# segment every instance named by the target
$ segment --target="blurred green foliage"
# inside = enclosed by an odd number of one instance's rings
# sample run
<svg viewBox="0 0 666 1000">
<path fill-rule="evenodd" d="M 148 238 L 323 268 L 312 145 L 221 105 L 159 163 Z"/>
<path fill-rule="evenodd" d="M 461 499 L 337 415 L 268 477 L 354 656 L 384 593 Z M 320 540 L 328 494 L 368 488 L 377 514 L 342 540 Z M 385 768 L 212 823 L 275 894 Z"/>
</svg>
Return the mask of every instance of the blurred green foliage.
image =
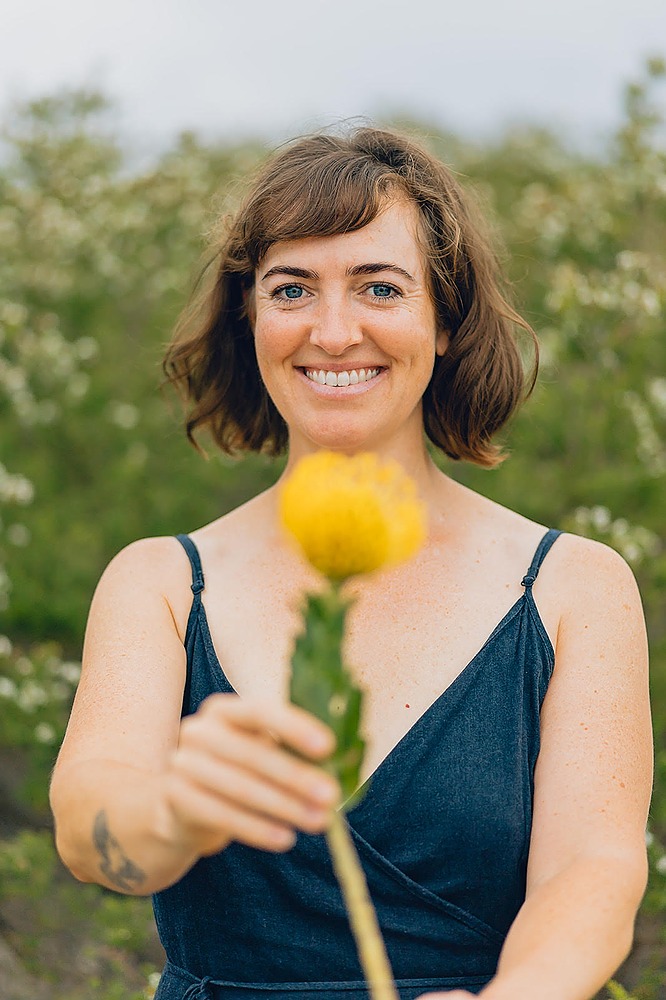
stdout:
<svg viewBox="0 0 666 1000">
<path fill-rule="evenodd" d="M 12 918 L 4 922 L 9 943 L 15 947 L 26 970 L 48 984 L 48 996 L 64 1000 L 87 1000 L 91 995 L 108 1000 L 143 1000 L 153 992 L 149 989 L 151 978 L 155 976 L 159 953 L 154 943 L 152 911 L 146 899 L 119 896 L 93 885 L 81 885 L 66 876 L 58 862 L 50 832 L 24 830 L 10 840 L 0 842 L 0 908 Z"/>
<path fill-rule="evenodd" d="M 179 426 L 179 410 L 160 389 L 162 348 L 191 287 L 206 230 L 238 196 L 242 179 L 268 151 L 261 143 L 212 147 L 186 133 L 148 169 L 130 169 L 123 147 L 111 129 L 105 100 L 98 95 L 75 91 L 16 108 L 3 128 L 5 159 L 0 165 L 0 748 L 18 755 L 22 779 L 14 794 L 44 818 L 48 775 L 66 723 L 89 600 L 102 568 L 119 548 L 137 537 L 191 530 L 225 512 L 274 481 L 279 466 L 259 456 L 235 462 L 214 454 L 206 462 L 188 446 Z M 666 151 L 663 109 L 664 62 L 652 60 L 639 80 L 626 88 L 623 124 L 595 155 L 573 151 L 548 130 L 518 130 L 481 145 L 411 125 L 458 172 L 494 222 L 517 304 L 539 333 L 542 357 L 538 389 L 505 435 L 511 458 L 494 472 L 445 463 L 449 474 L 537 521 L 599 538 L 618 549 L 635 569 L 643 595 L 650 634 L 657 773 L 649 833 L 651 872 L 644 910 L 661 921 L 649 975 L 634 994 L 649 1000 L 664 983 L 666 892 L 666 544 Z M 43 944 L 55 930 L 46 899 L 74 923 L 91 914 L 90 938 L 108 951 L 106 964 L 94 961 L 87 984 L 99 997 L 127 996 L 124 955 L 134 954 L 144 980 L 151 966 L 146 957 L 147 903 L 64 881 L 47 831 L 23 831 L 0 843 L 0 918 L 8 901 L 29 907 L 34 934 L 15 935 L 14 946 L 44 979 L 61 968 Z M 150 996 L 150 988 L 136 987 L 135 997 Z"/>
</svg>

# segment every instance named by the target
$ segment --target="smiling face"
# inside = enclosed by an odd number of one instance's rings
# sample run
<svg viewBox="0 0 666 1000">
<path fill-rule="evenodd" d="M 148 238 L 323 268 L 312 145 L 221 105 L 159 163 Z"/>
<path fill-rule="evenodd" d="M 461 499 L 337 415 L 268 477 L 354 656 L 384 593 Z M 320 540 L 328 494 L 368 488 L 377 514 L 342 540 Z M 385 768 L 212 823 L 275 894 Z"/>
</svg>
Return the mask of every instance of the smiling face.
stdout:
<svg viewBox="0 0 666 1000">
<path fill-rule="evenodd" d="M 447 336 L 437 329 L 435 310 L 429 290 L 425 262 L 417 240 L 418 208 L 405 198 L 395 198 L 368 226 L 347 234 L 274 243 L 258 267 L 250 311 L 260 372 L 270 396 L 289 427 L 290 454 L 293 459 L 318 448 L 346 451 L 371 450 L 399 453 L 423 446 L 422 397 L 431 377 L 436 353 L 444 353 Z"/>
</svg>

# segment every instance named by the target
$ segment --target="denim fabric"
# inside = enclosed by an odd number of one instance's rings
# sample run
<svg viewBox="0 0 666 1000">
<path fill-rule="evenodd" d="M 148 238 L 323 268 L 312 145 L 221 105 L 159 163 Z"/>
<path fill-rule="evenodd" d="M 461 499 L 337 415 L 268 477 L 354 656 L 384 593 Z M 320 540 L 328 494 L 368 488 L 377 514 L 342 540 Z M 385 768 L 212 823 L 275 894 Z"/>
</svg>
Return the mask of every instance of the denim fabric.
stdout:
<svg viewBox="0 0 666 1000">
<path fill-rule="evenodd" d="M 376 770 L 364 798 L 346 814 L 366 875 L 401 998 L 410 1000 L 429 990 L 463 988 L 476 993 L 492 978 L 506 934 L 524 900 L 527 860 L 532 818 L 533 775 L 539 748 L 539 713 L 554 664 L 554 653 L 531 593 L 541 562 L 560 532 L 551 530 L 542 539 L 523 582 L 524 592 L 493 631 L 480 651 L 420 718 Z M 323 836 L 299 834 L 293 850 L 278 855 L 233 843 L 218 855 L 201 859 L 178 883 L 152 897 L 157 925 L 168 960 L 155 1000 L 245 1000 L 310 994 L 322 1000 L 359 1000 L 367 995 L 347 917 Z M 188 671 L 182 714 L 192 714 L 208 695 L 233 690 L 215 654 L 201 597 L 204 581 L 197 549 L 187 535 L 180 537 L 193 569 L 193 601 L 185 638 Z"/>
</svg>

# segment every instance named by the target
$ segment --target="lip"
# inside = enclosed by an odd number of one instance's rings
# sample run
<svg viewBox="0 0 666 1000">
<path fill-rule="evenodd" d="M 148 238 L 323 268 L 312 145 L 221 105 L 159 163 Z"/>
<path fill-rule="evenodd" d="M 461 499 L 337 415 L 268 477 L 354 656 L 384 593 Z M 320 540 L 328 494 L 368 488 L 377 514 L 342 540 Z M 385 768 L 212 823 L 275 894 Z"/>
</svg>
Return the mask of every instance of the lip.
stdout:
<svg viewBox="0 0 666 1000">
<path fill-rule="evenodd" d="M 320 363 L 316 364 L 299 365 L 295 367 L 302 371 L 309 370 L 320 370 L 336 372 L 369 369 L 377 368 L 381 370 L 387 367 L 379 363 L 355 363 L 351 364 L 348 362 L 345 364 L 333 364 L 329 363 L 325 364 Z"/>
<path fill-rule="evenodd" d="M 376 384 L 382 382 L 388 370 L 385 366 L 376 365 L 347 365 L 329 365 L 325 367 L 320 365 L 297 366 L 295 369 L 303 382 L 318 396 L 332 400 L 347 398 L 367 392 L 374 388 Z M 322 385 L 307 377 L 304 370 L 322 370 L 335 372 L 357 370 L 361 368 L 374 368 L 380 369 L 378 374 L 369 381 L 347 386 L 334 386 Z"/>
</svg>

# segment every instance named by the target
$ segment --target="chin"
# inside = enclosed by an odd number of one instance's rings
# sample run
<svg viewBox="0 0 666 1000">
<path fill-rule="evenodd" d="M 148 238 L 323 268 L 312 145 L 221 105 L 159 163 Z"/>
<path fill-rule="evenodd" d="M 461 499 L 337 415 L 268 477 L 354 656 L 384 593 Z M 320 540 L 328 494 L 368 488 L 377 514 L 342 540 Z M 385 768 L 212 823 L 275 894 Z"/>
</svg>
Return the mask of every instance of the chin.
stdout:
<svg viewBox="0 0 666 1000">
<path fill-rule="evenodd" d="M 376 450 L 379 444 L 378 434 L 369 432 L 368 428 L 362 428 L 346 425 L 336 425 L 332 422 L 316 428 L 309 428 L 305 436 L 310 445 L 320 449 L 350 453 Z"/>
</svg>

